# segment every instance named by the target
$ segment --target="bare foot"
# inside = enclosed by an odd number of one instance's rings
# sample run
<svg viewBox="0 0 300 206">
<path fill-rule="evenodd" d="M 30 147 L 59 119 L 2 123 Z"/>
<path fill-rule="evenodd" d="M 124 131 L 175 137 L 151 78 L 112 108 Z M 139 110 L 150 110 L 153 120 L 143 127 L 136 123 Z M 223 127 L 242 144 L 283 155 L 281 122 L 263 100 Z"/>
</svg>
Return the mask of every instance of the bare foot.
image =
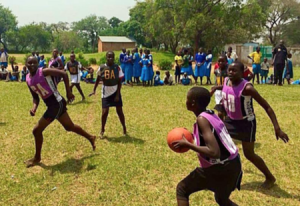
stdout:
<svg viewBox="0 0 300 206">
<path fill-rule="evenodd" d="M 265 189 L 270 189 L 275 185 L 276 179 L 274 178 L 272 179 L 266 179 L 265 182 L 260 186 Z"/>
<path fill-rule="evenodd" d="M 33 159 L 30 159 L 26 161 L 23 162 L 25 163 L 27 168 L 32 167 L 39 164 L 41 160 L 42 159 L 31 158 Z"/>
<path fill-rule="evenodd" d="M 96 140 L 96 136 L 92 136 L 89 141 L 90 141 L 90 142 L 92 146 L 94 152 L 96 148 L 95 142 Z"/>
<path fill-rule="evenodd" d="M 85 97 L 82 97 L 82 101 L 85 101 Z"/>
<path fill-rule="evenodd" d="M 124 128 L 123 129 L 123 134 L 126 135 L 127 135 L 127 131 L 126 127 Z"/>
<path fill-rule="evenodd" d="M 100 135 L 100 139 L 104 139 L 104 131 L 101 131 Z"/>
</svg>

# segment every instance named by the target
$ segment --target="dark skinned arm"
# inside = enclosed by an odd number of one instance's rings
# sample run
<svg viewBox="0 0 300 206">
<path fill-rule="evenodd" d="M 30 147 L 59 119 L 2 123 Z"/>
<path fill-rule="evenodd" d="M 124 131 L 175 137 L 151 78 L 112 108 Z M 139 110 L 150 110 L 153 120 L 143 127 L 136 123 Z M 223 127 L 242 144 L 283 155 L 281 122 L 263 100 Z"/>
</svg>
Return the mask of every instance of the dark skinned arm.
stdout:
<svg viewBox="0 0 300 206">
<path fill-rule="evenodd" d="M 69 79 L 67 73 L 63 70 L 59 70 L 55 68 L 56 69 L 50 68 L 45 68 L 47 69 L 43 69 L 43 75 L 46 76 L 53 76 L 62 77 L 64 82 L 67 96 L 68 102 L 72 102 L 74 99 L 75 98 L 70 89 L 69 84 Z"/>
<path fill-rule="evenodd" d="M 115 102 L 119 102 L 120 98 L 120 94 L 121 86 L 122 79 L 120 78 L 118 82 L 118 85 L 116 93 L 117 92 L 115 99 Z"/>
<path fill-rule="evenodd" d="M 257 101 L 257 102 L 266 112 L 271 120 L 272 123 L 274 127 L 276 137 L 277 141 L 279 138 L 283 140 L 286 144 L 289 140 L 288 135 L 284 133 L 281 129 L 278 122 L 275 114 L 273 110 L 266 100 L 257 92 L 252 85 L 248 84 L 245 88 L 242 94 L 246 96 L 250 96 Z"/>
<path fill-rule="evenodd" d="M 203 117 L 198 117 L 197 119 L 197 123 L 199 127 L 202 132 L 202 135 L 205 142 L 206 146 L 198 146 L 187 141 L 184 136 L 182 140 L 177 141 L 173 142 L 173 144 L 175 148 L 186 147 L 196 152 L 204 155 L 210 158 L 212 158 L 216 159 L 220 158 L 220 149 L 216 139 L 215 138 L 213 133 L 212 132 L 211 126 L 207 119 Z"/>
<path fill-rule="evenodd" d="M 250 59 L 254 62 L 254 59 L 248 55 L 247 57 Z"/>
<path fill-rule="evenodd" d="M 101 80 L 101 76 L 98 75 L 95 83 L 93 91 L 89 96 L 95 95 L 96 93 L 97 88 Z"/>
<path fill-rule="evenodd" d="M 64 65 L 61 59 L 59 57 L 57 60 L 60 66 L 56 69 L 63 70 L 64 70 Z"/>
<path fill-rule="evenodd" d="M 212 87 L 210 92 L 211 96 L 214 94 L 216 90 L 223 90 L 223 85 L 219 86 L 214 86 Z"/>
<path fill-rule="evenodd" d="M 37 110 L 40 100 L 38 94 L 37 94 L 29 87 L 28 87 L 30 91 L 33 98 L 33 107 L 30 111 L 30 114 L 31 116 L 35 116 L 35 114 Z"/>
</svg>

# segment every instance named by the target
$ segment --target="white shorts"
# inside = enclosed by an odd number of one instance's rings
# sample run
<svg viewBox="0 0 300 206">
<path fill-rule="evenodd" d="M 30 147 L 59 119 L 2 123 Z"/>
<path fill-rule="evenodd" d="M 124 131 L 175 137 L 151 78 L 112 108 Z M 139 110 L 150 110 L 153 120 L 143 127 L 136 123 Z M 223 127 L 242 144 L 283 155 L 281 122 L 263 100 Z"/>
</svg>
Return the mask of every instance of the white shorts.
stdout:
<svg viewBox="0 0 300 206">
<path fill-rule="evenodd" d="M 216 104 L 220 104 L 222 99 L 222 90 L 216 90 L 215 93 L 215 100 Z"/>
<path fill-rule="evenodd" d="M 81 74 L 80 73 L 75 75 L 72 74 L 70 75 L 71 83 L 80 83 Z"/>
</svg>

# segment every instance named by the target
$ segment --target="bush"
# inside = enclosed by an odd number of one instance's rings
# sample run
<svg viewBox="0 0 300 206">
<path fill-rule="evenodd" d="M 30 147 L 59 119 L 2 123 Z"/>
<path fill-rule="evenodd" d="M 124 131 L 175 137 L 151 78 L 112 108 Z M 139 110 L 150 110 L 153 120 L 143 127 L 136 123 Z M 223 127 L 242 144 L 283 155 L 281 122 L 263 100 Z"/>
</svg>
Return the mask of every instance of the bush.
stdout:
<svg viewBox="0 0 300 206">
<path fill-rule="evenodd" d="M 25 54 L 24 60 L 24 64 L 26 64 L 26 62 L 29 56 L 33 56 L 32 55 L 31 53 L 26 53 L 28 54 Z"/>
<path fill-rule="evenodd" d="M 100 58 L 98 63 L 101 65 L 101 64 L 105 64 L 106 62 L 106 56 L 105 55 Z"/>
<path fill-rule="evenodd" d="M 160 70 L 168 70 L 172 69 L 172 65 L 173 66 L 171 61 L 167 60 L 163 60 L 159 61 L 159 63 L 158 68 L 159 66 Z"/>
<path fill-rule="evenodd" d="M 77 59 L 78 63 L 79 61 L 83 67 L 85 67 L 90 66 L 89 62 L 85 59 L 84 58 L 82 59 Z"/>
<path fill-rule="evenodd" d="M 80 52 L 77 56 L 76 54 L 76 59 L 84 59 L 84 56 L 82 52 Z"/>
<path fill-rule="evenodd" d="M 97 62 L 96 58 L 90 58 L 89 60 L 89 64 L 95 64 L 93 65 L 97 64 Z"/>
<path fill-rule="evenodd" d="M 17 64 L 16 59 L 17 58 L 13 56 L 9 56 L 9 63 Z"/>
</svg>

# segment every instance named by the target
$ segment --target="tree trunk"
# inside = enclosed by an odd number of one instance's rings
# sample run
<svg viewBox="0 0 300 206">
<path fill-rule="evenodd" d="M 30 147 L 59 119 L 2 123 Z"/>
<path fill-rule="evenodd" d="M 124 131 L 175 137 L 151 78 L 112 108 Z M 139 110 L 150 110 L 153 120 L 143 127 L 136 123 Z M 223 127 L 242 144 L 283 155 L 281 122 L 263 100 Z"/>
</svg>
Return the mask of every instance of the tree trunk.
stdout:
<svg viewBox="0 0 300 206">
<path fill-rule="evenodd" d="M 195 40 L 194 44 L 195 42 L 194 53 L 196 53 L 198 51 L 199 47 L 200 33 L 202 32 L 197 32 L 197 34 L 195 36 L 194 42 Z"/>
</svg>

